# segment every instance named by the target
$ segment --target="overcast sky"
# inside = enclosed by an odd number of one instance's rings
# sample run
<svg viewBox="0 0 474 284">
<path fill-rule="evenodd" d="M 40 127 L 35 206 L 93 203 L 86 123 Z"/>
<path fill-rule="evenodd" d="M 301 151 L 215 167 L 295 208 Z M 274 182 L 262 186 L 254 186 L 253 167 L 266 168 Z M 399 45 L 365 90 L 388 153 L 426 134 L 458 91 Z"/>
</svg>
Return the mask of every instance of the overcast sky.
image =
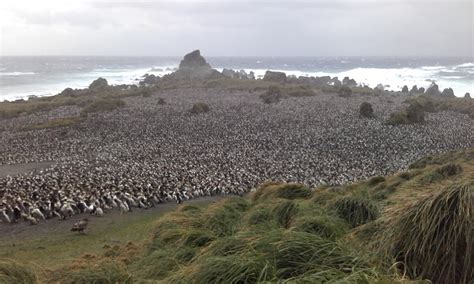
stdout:
<svg viewBox="0 0 474 284">
<path fill-rule="evenodd" d="M 473 56 L 473 1 L 447 1 L 435 2 L 426 0 L 410 1 L 372 1 L 342 0 L 310 1 L 190 1 L 121 1 L 13 0 L 0 0 L 0 55 L 151 55 L 162 56 L 173 55 L 180 56 L 191 50 L 199 48 L 205 55 L 224 56 L 266 55 L 271 56 L 455 56 Z"/>
</svg>

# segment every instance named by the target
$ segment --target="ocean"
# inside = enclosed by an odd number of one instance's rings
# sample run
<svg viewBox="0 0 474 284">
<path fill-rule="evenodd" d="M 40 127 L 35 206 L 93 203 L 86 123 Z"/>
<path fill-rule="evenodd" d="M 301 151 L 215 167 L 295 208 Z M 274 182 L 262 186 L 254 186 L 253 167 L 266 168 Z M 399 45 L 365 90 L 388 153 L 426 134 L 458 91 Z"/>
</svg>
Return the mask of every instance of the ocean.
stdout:
<svg viewBox="0 0 474 284">
<path fill-rule="evenodd" d="M 474 57 L 453 57 L 445 58 L 423 57 L 414 58 L 384 57 L 205 57 L 212 66 L 219 70 L 226 68 L 239 70 L 243 69 L 248 72 L 254 71 L 257 77 L 262 77 L 266 70 L 281 71 L 298 76 L 323 76 L 327 75 L 341 79 L 346 76 L 353 78 L 358 82 L 373 87 L 379 84 L 385 85 L 387 90 L 400 90 L 405 84 L 410 88 L 414 85 L 427 88 L 434 80 L 443 89 L 449 87 L 453 88 L 455 95 L 461 97 L 467 92 L 474 94 Z M 2 56 L 0 60 L 0 101 L 7 100 L 14 100 L 31 96 L 46 96 L 56 94 L 68 87 L 75 88 L 85 88 L 94 80 L 99 77 L 105 78 L 112 84 L 128 84 L 137 83 L 144 74 L 153 74 L 161 76 L 176 69 L 182 57 L 88 57 L 84 56 L 66 57 L 57 56 L 43 57 L 30 56 L 16 57 L 10 57 Z"/>
</svg>

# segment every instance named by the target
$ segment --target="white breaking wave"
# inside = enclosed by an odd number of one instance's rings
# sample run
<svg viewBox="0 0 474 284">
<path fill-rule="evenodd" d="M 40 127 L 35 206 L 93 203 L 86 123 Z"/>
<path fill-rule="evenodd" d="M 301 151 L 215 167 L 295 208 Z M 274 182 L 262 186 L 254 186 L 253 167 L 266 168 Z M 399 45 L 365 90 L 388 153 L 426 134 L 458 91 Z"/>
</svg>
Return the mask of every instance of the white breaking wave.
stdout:
<svg viewBox="0 0 474 284">
<path fill-rule="evenodd" d="M 16 76 L 29 75 L 33 75 L 37 73 L 34 72 L 0 72 L 0 76 Z"/>
</svg>

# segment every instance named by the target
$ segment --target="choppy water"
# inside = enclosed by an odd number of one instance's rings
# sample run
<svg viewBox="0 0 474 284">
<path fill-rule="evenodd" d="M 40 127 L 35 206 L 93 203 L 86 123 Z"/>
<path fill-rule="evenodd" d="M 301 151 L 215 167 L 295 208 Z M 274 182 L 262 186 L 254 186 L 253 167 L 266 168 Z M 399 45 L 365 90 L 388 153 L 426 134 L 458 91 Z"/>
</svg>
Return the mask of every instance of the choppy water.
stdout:
<svg viewBox="0 0 474 284">
<path fill-rule="evenodd" d="M 474 58 L 408 58 L 386 57 L 212 57 L 205 57 L 215 69 L 229 68 L 250 71 L 254 71 L 257 76 L 263 76 L 266 70 L 277 70 L 296 75 L 317 76 L 329 75 L 341 79 L 346 76 L 353 78 L 358 82 L 374 87 L 380 83 L 386 85 L 388 89 L 399 90 L 405 85 L 411 86 L 415 84 L 426 88 L 434 79 L 441 89 L 451 87 L 457 96 L 463 96 L 467 92 L 474 93 Z M 87 87 L 91 81 L 99 77 L 106 78 L 111 84 L 136 83 L 138 79 L 146 73 L 161 75 L 171 72 L 179 65 L 180 57 L 0 57 L 0 100 L 13 100 L 34 95 L 40 96 L 56 94 L 67 87 L 78 88 Z"/>
</svg>

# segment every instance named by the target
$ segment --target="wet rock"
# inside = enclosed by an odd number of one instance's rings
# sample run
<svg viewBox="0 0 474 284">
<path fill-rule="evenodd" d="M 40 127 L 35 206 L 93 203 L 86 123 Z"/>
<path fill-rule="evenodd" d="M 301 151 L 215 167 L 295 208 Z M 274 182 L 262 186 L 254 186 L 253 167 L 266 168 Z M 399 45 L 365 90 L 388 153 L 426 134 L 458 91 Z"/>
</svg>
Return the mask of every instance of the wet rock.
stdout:
<svg viewBox="0 0 474 284">
<path fill-rule="evenodd" d="M 402 92 L 403 93 L 408 93 L 409 92 L 408 87 L 406 84 L 404 87 L 403 85 Z"/>
<path fill-rule="evenodd" d="M 107 80 L 103 78 L 99 78 L 95 80 L 89 85 L 89 89 L 94 90 L 98 90 L 103 89 L 109 86 Z"/>
<path fill-rule="evenodd" d="M 342 85 L 350 87 L 355 87 L 357 86 L 357 82 L 353 79 L 351 79 L 348 77 L 344 77 L 343 82 L 342 80 Z"/>
<path fill-rule="evenodd" d="M 428 88 L 425 93 L 426 95 L 430 95 L 435 96 L 440 94 L 439 88 L 437 84 L 433 82 Z"/>
</svg>

